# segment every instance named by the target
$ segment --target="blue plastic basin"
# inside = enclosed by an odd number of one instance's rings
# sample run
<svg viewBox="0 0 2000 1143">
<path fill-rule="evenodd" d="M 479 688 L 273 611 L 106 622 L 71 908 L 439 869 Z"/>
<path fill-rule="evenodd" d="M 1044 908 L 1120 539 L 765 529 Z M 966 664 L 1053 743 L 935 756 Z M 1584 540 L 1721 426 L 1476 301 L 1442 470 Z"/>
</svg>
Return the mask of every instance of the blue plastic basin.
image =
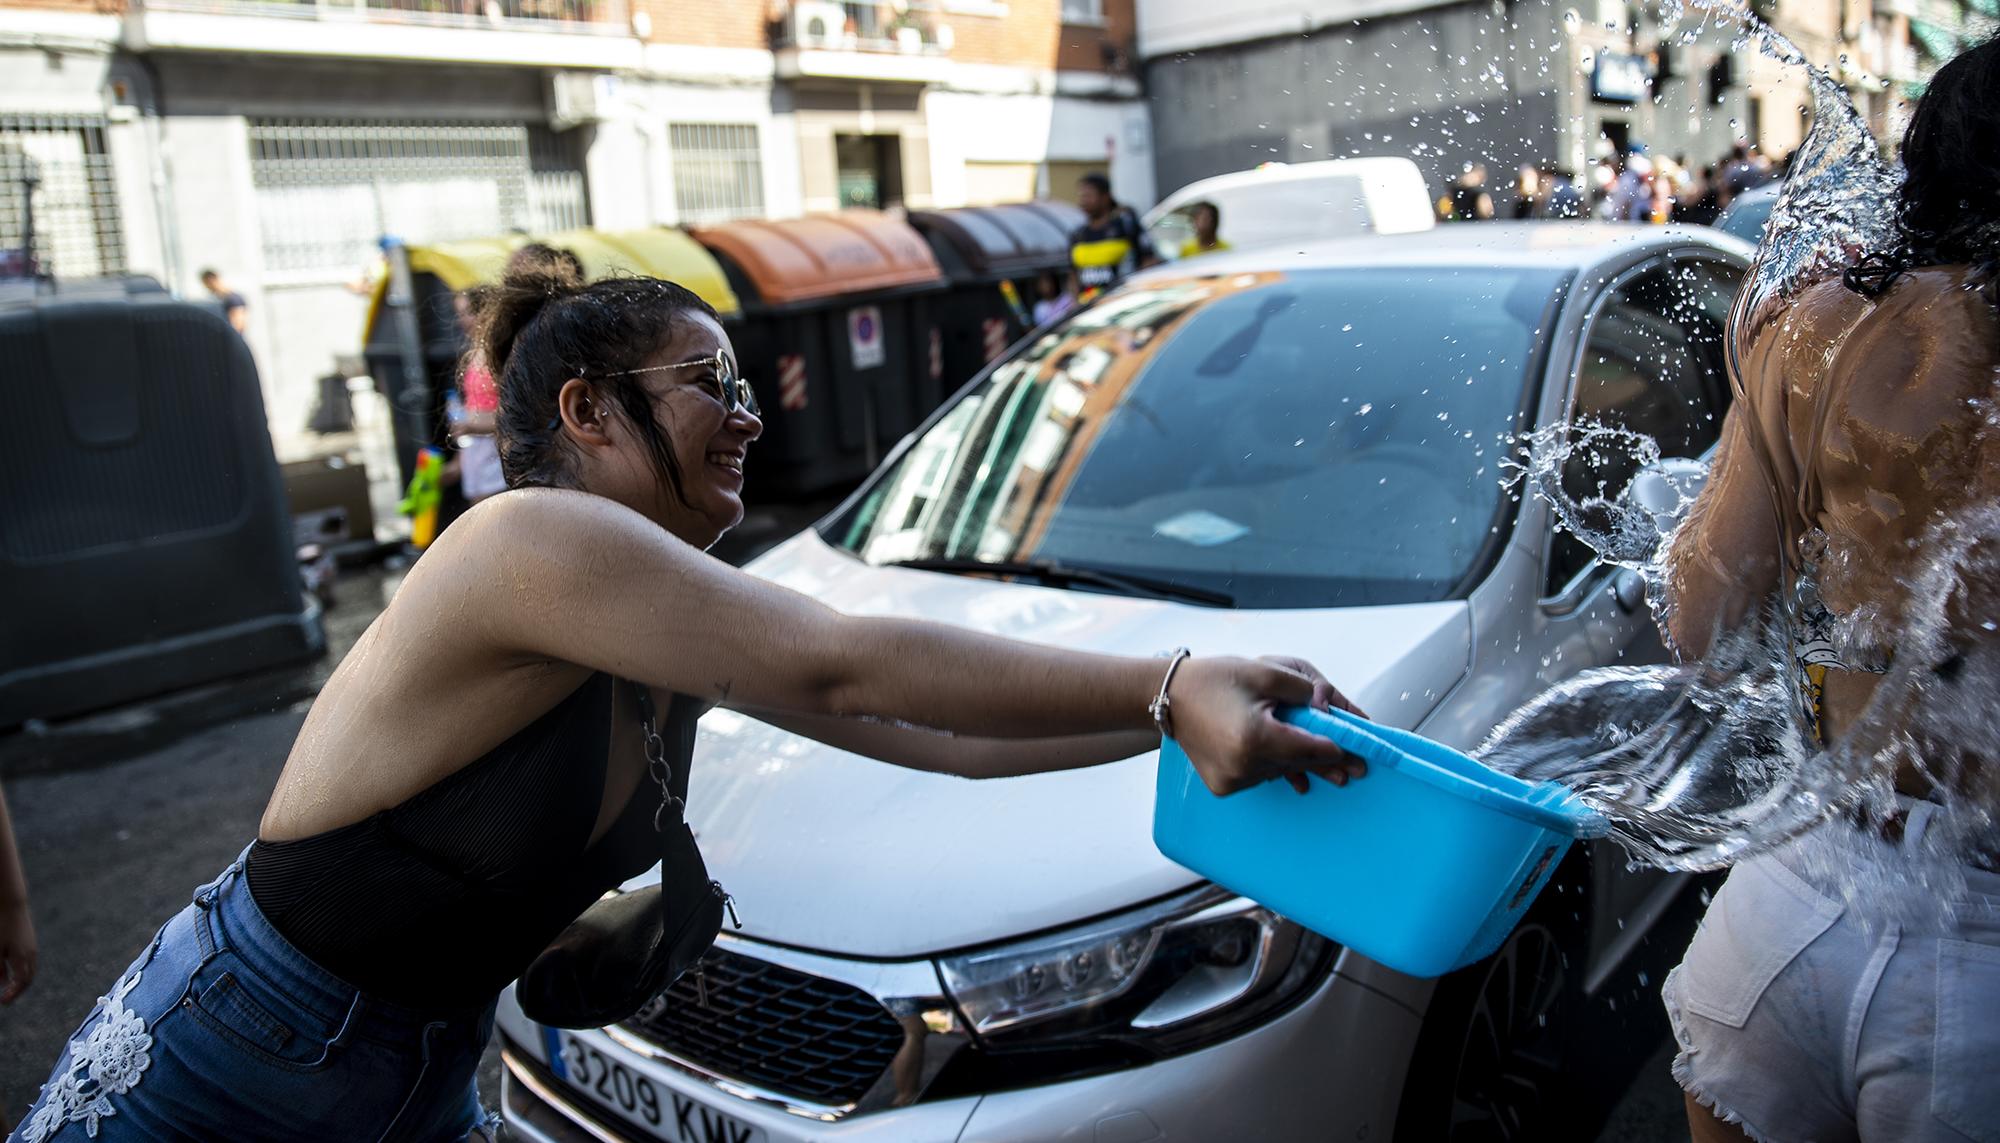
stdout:
<svg viewBox="0 0 2000 1143">
<path fill-rule="evenodd" d="M 1368 775 L 1341 788 L 1316 778 L 1305 796 L 1276 780 L 1223 798 L 1210 793 L 1177 743 L 1166 739 L 1159 758 L 1154 840 L 1166 857 L 1384 965 L 1421 977 L 1436 977 L 1494 953 L 1533 901 L 1576 838 L 1602 835 L 1604 821 L 1561 785 L 1524 781 L 1495 771 L 1440 743 L 1348 714 L 1295 708 L 1280 712 L 1285 721 L 1331 739 L 1368 762 Z"/>
</svg>

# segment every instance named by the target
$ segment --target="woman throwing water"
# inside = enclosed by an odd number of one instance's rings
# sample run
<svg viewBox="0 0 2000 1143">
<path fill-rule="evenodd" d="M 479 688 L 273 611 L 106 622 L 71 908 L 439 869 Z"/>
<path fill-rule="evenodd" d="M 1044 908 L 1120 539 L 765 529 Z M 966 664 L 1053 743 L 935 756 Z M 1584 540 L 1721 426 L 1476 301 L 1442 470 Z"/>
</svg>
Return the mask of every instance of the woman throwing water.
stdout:
<svg viewBox="0 0 2000 1143">
<path fill-rule="evenodd" d="M 472 1082 L 498 993 L 516 977 L 553 1020 L 621 1019 L 706 949 L 732 900 L 707 876 L 681 815 L 695 717 L 722 704 L 883 761 L 973 778 L 1095 765 L 1148 751 L 1167 722 L 1218 794 L 1312 771 L 1342 783 L 1360 767 L 1327 742 L 1277 721 L 1274 706 L 1345 702 L 1309 665 L 1292 660 L 1126 659 L 1053 650 L 918 621 L 853 617 L 737 571 L 703 553 L 741 518 L 745 459 L 762 427 L 729 338 L 708 305 L 677 284 L 632 278 L 580 285 L 559 266 L 518 270 L 485 303 L 480 350 L 499 375 L 501 453 L 509 489 L 472 509 L 439 539 L 333 675 L 308 714 L 251 846 L 153 939 L 76 1033 L 16 1140 L 459 1140 L 491 1132 Z M 658 861 L 666 889 L 641 910 L 598 898 Z"/>
<path fill-rule="evenodd" d="M 1973 704 L 1990 711 L 1993 692 L 1968 665 L 2000 617 L 2000 583 L 1960 567 L 1947 586 L 1934 578 L 1949 530 L 2000 504 L 2000 41 L 1986 43 L 1940 69 L 1917 108 L 1903 143 L 1899 250 L 1871 255 L 1841 279 L 1819 282 L 1746 316 L 1736 338 L 1743 390 L 1727 421 L 1713 474 L 1669 552 L 1669 634 L 1689 658 L 1706 654 L 1714 634 L 1741 626 L 1782 586 L 1803 580 L 1789 608 L 1806 731 L 1831 748 L 1895 762 L 1896 806 L 1831 820 L 1788 847 L 1736 866 L 1663 992 L 1681 1049 L 1675 1063 L 1696 1140 L 2000 1140 L 2000 855 L 1993 776 L 1972 744 L 1941 730 L 1922 704 Z M 1922 880 L 1907 876 L 1925 836 L 1948 828 L 1958 840 L 1955 899 L 1915 912 L 1843 892 L 1842 881 L 1920 889 Z M 1914 630 L 1936 627 L 1941 639 L 1908 691 L 1875 693 Z"/>
</svg>

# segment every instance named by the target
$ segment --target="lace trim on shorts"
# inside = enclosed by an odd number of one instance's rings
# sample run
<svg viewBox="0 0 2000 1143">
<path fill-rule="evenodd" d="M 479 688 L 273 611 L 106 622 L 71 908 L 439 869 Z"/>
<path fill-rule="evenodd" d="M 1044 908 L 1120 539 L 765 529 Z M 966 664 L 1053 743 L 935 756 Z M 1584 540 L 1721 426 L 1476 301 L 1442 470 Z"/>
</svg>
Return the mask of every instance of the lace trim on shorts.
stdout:
<svg viewBox="0 0 2000 1143">
<path fill-rule="evenodd" d="M 1680 967 L 1676 966 L 1663 981 L 1662 999 L 1678 1049 L 1671 1065 L 1671 1076 L 1685 1092 L 1722 1121 L 1738 1128 L 1755 1143 L 1772 1143 L 1769 1139 L 1732 1109 L 1721 1105 L 1715 1097 L 1701 1087 L 1694 1076 L 1694 1057 L 1698 1051 L 1684 1025 L 1679 996 L 1679 981 Z"/>
<path fill-rule="evenodd" d="M 150 1063 L 153 1040 L 143 1019 L 124 1005 L 124 999 L 139 983 L 141 972 L 135 971 L 98 1000 L 103 1020 L 69 1043 L 69 1068 L 43 1086 L 40 1103 L 22 1132 L 25 1143 L 42 1143 L 70 1123 L 83 1122 L 88 1136 L 97 1138 L 100 1120 L 117 1113 L 109 1098 L 127 1093 L 136 1087 Z"/>
</svg>

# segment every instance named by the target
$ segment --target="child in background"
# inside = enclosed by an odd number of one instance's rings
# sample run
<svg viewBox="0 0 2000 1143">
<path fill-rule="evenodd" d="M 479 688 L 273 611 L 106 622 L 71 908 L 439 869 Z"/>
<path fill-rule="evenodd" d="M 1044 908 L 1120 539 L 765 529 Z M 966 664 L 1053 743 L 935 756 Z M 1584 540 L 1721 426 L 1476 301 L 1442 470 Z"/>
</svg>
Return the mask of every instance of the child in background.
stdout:
<svg viewBox="0 0 2000 1143">
<path fill-rule="evenodd" d="M 451 426 L 459 448 L 458 465 L 461 491 L 467 503 L 475 503 L 500 491 L 505 487 L 495 433 L 498 404 L 497 383 L 476 347 L 468 352 L 463 362 L 461 377 L 462 410 Z M 476 289 L 461 293 L 456 300 L 461 322 L 468 322 L 470 313 L 477 311 Z"/>
<path fill-rule="evenodd" d="M 1038 298 L 1032 309 L 1033 322 L 1038 327 L 1053 321 L 1067 313 L 1074 305 L 1074 298 L 1064 291 L 1062 280 L 1055 271 L 1043 271 L 1039 277 L 1037 285 Z"/>
</svg>

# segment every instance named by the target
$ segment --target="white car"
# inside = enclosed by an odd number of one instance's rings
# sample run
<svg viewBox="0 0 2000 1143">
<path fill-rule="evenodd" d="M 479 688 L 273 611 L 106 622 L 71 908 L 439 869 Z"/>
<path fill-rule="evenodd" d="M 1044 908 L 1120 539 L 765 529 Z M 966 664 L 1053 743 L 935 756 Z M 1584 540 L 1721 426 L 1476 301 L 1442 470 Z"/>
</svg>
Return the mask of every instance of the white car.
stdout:
<svg viewBox="0 0 2000 1143">
<path fill-rule="evenodd" d="M 1294 164 L 1274 163 L 1202 179 L 1174 191 L 1145 213 L 1143 221 L 1161 258 L 1176 260 L 1183 244 L 1194 237 L 1193 210 L 1199 203 L 1213 204 L 1219 212 L 1219 236 L 1237 250 L 1288 245 L 1294 253 L 1302 243 L 1372 234 L 1400 234 L 1427 231 L 1436 225 L 1431 198 L 1418 166 L 1405 156 L 1383 156 L 1314 161 Z"/>
<path fill-rule="evenodd" d="M 983 782 L 896 769 L 722 711 L 704 720 L 688 806 L 711 871 L 735 896 L 744 928 L 725 929 L 699 982 L 691 974 L 631 1023 L 584 1033 L 538 1028 L 503 998 L 504 1114 L 521 1137 L 541 1141 L 1074 1141 L 1572 1138 L 1584 1133 L 1661 1040 L 1656 973 L 1679 957 L 1698 910 L 1688 878 L 1628 873 L 1618 852 L 1580 847 L 1498 955 L 1435 983 L 1390 971 L 1172 864 L 1150 841 L 1155 756 L 1080 771 Z M 906 441 L 842 509 L 751 564 L 751 571 L 856 614 L 920 616 L 1053 645 L 1110 652 L 1287 653 L 1310 657 L 1374 717 L 1466 747 L 1540 689 L 1582 668 L 1660 654 L 1637 586 L 1552 529 L 1548 509 L 1503 487 L 1506 434 L 1575 415 L 1617 420 L 1658 438 L 1669 456 L 1699 457 L 1715 440 L 1728 396 L 1720 333 L 1750 248 L 1716 231 L 1548 224 L 1462 226 L 1157 268 L 1011 350 Z M 1591 488 L 1635 475 L 1583 457 L 1566 478 Z"/>
</svg>

